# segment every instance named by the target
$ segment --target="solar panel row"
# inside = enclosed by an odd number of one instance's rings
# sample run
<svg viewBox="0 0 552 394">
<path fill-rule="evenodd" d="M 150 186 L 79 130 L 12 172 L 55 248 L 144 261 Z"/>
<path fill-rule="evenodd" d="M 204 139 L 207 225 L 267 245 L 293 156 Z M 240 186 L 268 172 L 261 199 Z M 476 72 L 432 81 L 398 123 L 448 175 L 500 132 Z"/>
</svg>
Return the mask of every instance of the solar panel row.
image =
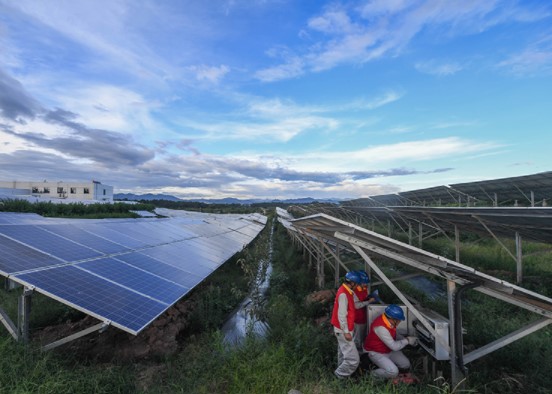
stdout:
<svg viewBox="0 0 552 394">
<path fill-rule="evenodd" d="M 0 273 L 10 278 L 80 310 L 134 334 L 140 331 L 258 235 L 266 222 L 266 217 L 259 215 L 229 216 L 221 215 L 205 217 L 201 219 L 185 217 L 166 219 L 107 220 L 101 221 L 74 220 L 66 221 L 27 217 L 18 224 L 16 217 L 0 212 Z"/>
<path fill-rule="evenodd" d="M 552 171 L 530 175 L 475 182 L 461 183 L 402 192 L 395 194 L 379 195 L 350 201 L 343 205 L 350 206 L 439 206 L 449 204 L 460 206 L 477 201 L 483 205 L 514 205 L 516 202 L 520 204 L 534 206 L 539 204 L 545 206 L 548 200 L 552 199 Z"/>
</svg>

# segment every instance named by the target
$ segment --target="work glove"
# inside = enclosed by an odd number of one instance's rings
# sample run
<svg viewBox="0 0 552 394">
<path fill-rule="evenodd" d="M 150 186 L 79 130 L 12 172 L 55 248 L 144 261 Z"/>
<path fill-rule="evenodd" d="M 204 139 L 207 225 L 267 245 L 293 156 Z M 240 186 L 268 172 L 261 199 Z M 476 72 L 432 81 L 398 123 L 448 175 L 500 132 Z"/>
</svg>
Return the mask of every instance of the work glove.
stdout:
<svg viewBox="0 0 552 394">
<path fill-rule="evenodd" d="M 416 346 L 418 342 L 418 341 L 417 337 L 413 336 L 409 336 L 407 337 L 408 343 L 408 344 L 412 346 Z"/>
</svg>

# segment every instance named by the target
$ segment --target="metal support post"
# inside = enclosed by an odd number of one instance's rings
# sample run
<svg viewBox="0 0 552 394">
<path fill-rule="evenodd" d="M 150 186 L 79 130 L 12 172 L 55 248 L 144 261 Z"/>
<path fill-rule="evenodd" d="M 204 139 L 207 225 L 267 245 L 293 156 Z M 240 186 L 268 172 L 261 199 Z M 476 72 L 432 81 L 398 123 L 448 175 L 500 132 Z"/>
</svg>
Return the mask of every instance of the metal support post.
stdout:
<svg viewBox="0 0 552 394">
<path fill-rule="evenodd" d="M 31 309 L 31 300 L 33 289 L 25 287 L 22 294 L 18 300 L 18 324 L 19 340 L 25 343 L 29 341 L 29 321 Z"/>
<path fill-rule="evenodd" d="M 460 234 L 457 225 L 454 226 L 455 236 L 455 243 L 456 259 L 455 261 L 459 263 L 460 261 Z"/>
<path fill-rule="evenodd" d="M 455 318 L 454 307 L 454 302 L 456 295 L 456 283 L 451 280 L 447 280 L 448 311 L 449 315 L 449 335 L 450 353 L 451 375 L 451 386 L 456 387 L 459 382 L 463 379 L 463 375 L 458 366 L 457 363 L 456 339 L 455 334 L 455 326 L 457 323 Z"/>
<path fill-rule="evenodd" d="M 335 284 L 336 289 L 339 284 L 339 282 L 340 274 L 339 276 L 340 270 L 340 246 L 338 243 L 336 246 L 336 254 L 337 258 L 335 258 L 335 278 L 334 276 Z"/>
<path fill-rule="evenodd" d="M 521 283 L 523 278 L 522 267 L 522 241 L 519 232 L 515 233 L 516 256 L 516 283 L 519 284 Z"/>
<path fill-rule="evenodd" d="M 418 241 L 418 246 L 421 250 L 422 247 L 423 239 L 423 226 L 422 222 L 419 222 L 419 226 Z"/>
<path fill-rule="evenodd" d="M 319 289 L 323 288 L 325 283 L 324 272 L 324 250 L 323 241 L 320 241 L 320 243 L 317 249 L 317 284 Z"/>
<path fill-rule="evenodd" d="M 408 223 L 408 239 L 409 245 L 412 245 L 412 225 L 410 221 Z"/>
</svg>

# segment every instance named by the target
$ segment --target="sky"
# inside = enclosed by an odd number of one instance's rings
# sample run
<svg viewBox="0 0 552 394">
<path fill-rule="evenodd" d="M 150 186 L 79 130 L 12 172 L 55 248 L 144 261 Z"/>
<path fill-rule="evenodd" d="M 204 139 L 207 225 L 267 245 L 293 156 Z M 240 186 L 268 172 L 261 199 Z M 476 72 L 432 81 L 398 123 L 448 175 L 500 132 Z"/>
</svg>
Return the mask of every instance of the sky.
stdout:
<svg viewBox="0 0 552 394">
<path fill-rule="evenodd" d="M 0 181 L 98 181 L 114 187 L 115 193 L 162 193 L 184 198 L 356 198 L 451 184 L 532 174 L 552 170 L 552 3 L 548 1 L 516 0 L 386 0 L 360 1 L 288 0 L 0 0 Z"/>
</svg>

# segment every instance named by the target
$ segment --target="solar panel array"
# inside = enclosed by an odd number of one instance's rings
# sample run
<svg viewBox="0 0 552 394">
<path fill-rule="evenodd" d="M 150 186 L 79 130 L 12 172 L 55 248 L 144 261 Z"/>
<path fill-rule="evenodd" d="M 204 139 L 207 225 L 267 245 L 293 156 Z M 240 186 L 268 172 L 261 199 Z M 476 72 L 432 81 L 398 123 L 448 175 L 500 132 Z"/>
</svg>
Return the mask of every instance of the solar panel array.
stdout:
<svg viewBox="0 0 552 394">
<path fill-rule="evenodd" d="M 518 204 L 534 206 L 539 205 L 546 206 L 552 198 L 552 171 L 523 176 L 465 183 L 461 183 L 402 192 L 396 194 L 378 195 L 344 202 L 340 205 L 350 207 L 407 206 L 439 206 L 450 204 L 458 206 L 489 205 L 493 206 Z"/>
<path fill-rule="evenodd" d="M 231 257 L 254 239 L 265 226 L 267 217 L 258 214 L 242 215 L 182 215 L 165 219 L 147 219 L 71 220 L 49 219 L 32 214 L 17 214 L 0 212 L 0 274 L 97 318 L 133 334 L 138 333 Z"/>
</svg>

